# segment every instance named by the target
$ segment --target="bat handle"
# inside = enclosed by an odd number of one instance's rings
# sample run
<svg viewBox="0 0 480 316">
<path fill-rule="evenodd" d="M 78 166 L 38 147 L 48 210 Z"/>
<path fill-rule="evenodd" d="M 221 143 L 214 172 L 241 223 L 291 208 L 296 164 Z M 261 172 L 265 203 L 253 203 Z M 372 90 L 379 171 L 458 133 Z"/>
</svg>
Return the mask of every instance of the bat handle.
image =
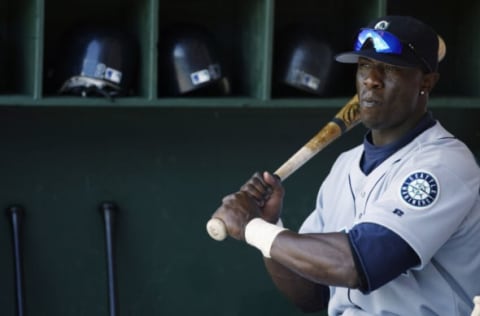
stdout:
<svg viewBox="0 0 480 316">
<path fill-rule="evenodd" d="M 212 218 L 207 222 L 206 227 L 207 231 L 211 238 L 215 240 L 220 241 L 224 240 L 227 236 L 227 231 L 225 223 L 220 219 L 218 218 Z"/>
<path fill-rule="evenodd" d="M 206 225 L 206 229 L 211 238 L 218 241 L 223 241 L 228 235 L 226 225 L 221 219 L 217 218 L 214 217 L 209 220 Z M 274 173 L 274 176 L 278 178 L 281 182 L 284 178 L 283 177 L 289 175 L 279 175 L 279 170 L 281 173 L 281 168 Z"/>
<path fill-rule="evenodd" d="M 103 202 L 100 206 L 100 211 L 103 215 L 105 228 L 105 239 L 107 262 L 108 286 L 108 294 L 109 308 L 110 312 L 109 315 L 113 316 L 117 315 L 117 295 L 116 290 L 115 267 L 114 235 L 114 230 L 115 214 L 118 209 L 115 203 L 111 202 Z"/>
<path fill-rule="evenodd" d="M 15 275 L 16 299 L 17 316 L 23 316 L 24 314 L 25 303 L 24 300 L 24 294 L 23 265 L 21 241 L 21 225 L 22 219 L 24 215 L 24 208 L 18 205 L 13 205 L 7 208 L 6 212 L 10 219 L 12 224 L 13 244 Z"/>
</svg>

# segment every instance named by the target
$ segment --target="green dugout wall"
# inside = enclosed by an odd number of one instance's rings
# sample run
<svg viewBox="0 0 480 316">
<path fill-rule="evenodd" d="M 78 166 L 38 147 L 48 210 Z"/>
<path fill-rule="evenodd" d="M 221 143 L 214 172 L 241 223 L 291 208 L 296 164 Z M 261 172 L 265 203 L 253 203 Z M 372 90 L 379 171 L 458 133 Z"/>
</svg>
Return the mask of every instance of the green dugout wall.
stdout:
<svg viewBox="0 0 480 316">
<path fill-rule="evenodd" d="M 22 229 L 25 305 L 28 315 L 108 315 L 104 226 L 98 207 L 102 201 L 115 201 L 119 208 L 115 229 L 118 305 L 119 315 L 210 315 L 215 316 L 302 315 L 279 294 L 266 274 L 258 251 L 231 239 L 221 242 L 210 240 L 204 225 L 225 194 L 235 191 L 256 170 L 274 170 L 324 125 L 354 93 L 353 67 L 340 68 L 336 82 L 328 96 L 278 95 L 273 73 L 274 42 L 283 26 L 302 20 L 333 32 L 338 49 L 348 49 L 354 31 L 372 18 L 387 13 L 411 14 L 429 21 L 447 42 L 447 56 L 440 66 L 441 79 L 431 98 L 430 107 L 436 117 L 480 157 L 480 54 L 478 21 L 480 5 L 474 0 L 443 4 L 436 1 L 324 1 L 250 0 L 246 1 L 188 0 L 85 1 L 78 3 L 56 0 L 3 0 L 0 4 L 0 38 L 9 61 L 0 75 L 0 176 L 0 212 L 13 204 L 21 204 L 26 211 Z M 138 37 L 141 51 L 138 88 L 134 96 L 110 100 L 57 96 L 46 89 L 47 62 L 54 57 L 61 31 L 81 21 L 98 21 L 104 19 L 114 26 L 125 25 Z M 159 86 L 162 76 L 157 59 L 157 42 L 162 40 L 161 27 L 179 21 L 194 22 L 210 28 L 221 44 L 232 79 L 232 95 L 227 97 L 164 97 Z M 339 153 L 361 142 L 365 130 L 360 125 L 327 148 L 285 182 L 286 192 L 284 223 L 295 230 L 312 208 L 319 185 Z M 15 293 L 11 227 L 8 217 L 0 215 L 0 315 L 15 315 Z"/>
</svg>

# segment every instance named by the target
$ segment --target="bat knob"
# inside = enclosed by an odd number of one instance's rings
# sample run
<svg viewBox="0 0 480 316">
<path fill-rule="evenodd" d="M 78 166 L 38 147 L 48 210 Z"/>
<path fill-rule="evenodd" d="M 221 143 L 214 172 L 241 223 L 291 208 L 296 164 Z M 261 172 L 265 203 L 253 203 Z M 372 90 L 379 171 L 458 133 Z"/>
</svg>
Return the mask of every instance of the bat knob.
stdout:
<svg viewBox="0 0 480 316">
<path fill-rule="evenodd" d="M 102 202 L 99 207 L 99 211 L 102 212 L 112 211 L 114 212 L 118 209 L 117 205 L 113 202 L 109 201 L 104 201 L 106 202 Z"/>
<path fill-rule="evenodd" d="M 18 205 L 11 205 L 6 209 L 6 213 L 10 215 L 15 215 L 23 216 L 25 212 L 24 208 L 22 206 Z"/>
<path fill-rule="evenodd" d="M 223 240 L 228 236 L 226 226 L 222 220 L 218 218 L 211 218 L 207 223 L 206 227 L 207 231 L 211 238 L 221 242 Z"/>
</svg>

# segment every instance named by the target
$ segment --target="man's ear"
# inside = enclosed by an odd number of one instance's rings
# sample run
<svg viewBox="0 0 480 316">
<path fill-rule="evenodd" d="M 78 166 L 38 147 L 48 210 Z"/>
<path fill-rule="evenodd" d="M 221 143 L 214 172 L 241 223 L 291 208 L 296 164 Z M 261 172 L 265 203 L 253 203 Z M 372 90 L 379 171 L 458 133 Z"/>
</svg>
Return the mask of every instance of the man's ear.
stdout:
<svg viewBox="0 0 480 316">
<path fill-rule="evenodd" d="M 429 92 L 431 92 L 440 78 L 440 74 L 437 72 L 433 72 L 424 75 L 422 86 L 422 90 Z"/>
</svg>

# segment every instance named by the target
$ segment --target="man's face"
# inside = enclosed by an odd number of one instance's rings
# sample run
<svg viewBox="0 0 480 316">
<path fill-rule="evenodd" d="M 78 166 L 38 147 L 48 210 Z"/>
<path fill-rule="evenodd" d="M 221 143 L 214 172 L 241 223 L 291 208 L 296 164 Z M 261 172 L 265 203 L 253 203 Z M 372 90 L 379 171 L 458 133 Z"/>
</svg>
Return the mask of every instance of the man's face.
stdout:
<svg viewBox="0 0 480 316">
<path fill-rule="evenodd" d="M 366 127 L 371 129 L 385 132 L 398 130 L 402 130 L 404 126 L 411 126 L 412 122 L 417 122 L 419 118 L 425 111 L 425 102 L 419 102 L 420 92 L 422 90 L 423 74 L 420 69 L 396 66 L 361 57 L 358 61 L 356 77 L 356 83 L 361 109 L 360 115 L 362 121 Z"/>
</svg>

